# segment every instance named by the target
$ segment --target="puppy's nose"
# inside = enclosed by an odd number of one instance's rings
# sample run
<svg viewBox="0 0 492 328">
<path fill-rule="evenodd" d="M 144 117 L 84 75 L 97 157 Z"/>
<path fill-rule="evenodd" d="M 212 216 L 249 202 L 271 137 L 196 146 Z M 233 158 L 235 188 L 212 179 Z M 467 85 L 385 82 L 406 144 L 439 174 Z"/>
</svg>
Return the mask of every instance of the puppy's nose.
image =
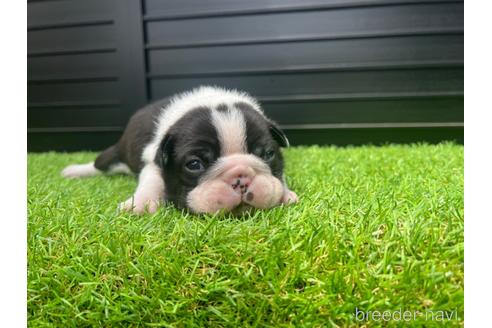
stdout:
<svg viewBox="0 0 492 328">
<path fill-rule="evenodd" d="M 239 192 L 244 193 L 247 191 L 250 184 L 255 174 L 254 170 L 249 167 L 243 166 L 237 166 L 226 173 L 226 181 L 231 185 L 233 189 Z"/>
<path fill-rule="evenodd" d="M 251 182 L 251 178 L 247 176 L 239 175 L 236 177 L 230 182 L 232 182 L 231 185 L 233 188 L 235 190 L 239 192 L 243 193 L 247 192 L 249 186 Z"/>
</svg>

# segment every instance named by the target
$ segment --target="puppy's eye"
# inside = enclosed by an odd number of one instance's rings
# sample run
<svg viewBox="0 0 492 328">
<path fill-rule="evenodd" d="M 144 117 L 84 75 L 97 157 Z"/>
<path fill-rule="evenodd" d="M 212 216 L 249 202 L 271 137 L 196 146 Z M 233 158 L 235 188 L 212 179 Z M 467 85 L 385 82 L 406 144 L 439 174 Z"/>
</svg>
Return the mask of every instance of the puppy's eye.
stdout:
<svg viewBox="0 0 492 328">
<path fill-rule="evenodd" d="M 275 156 L 275 151 L 273 150 L 266 150 L 263 155 L 262 157 L 265 161 L 269 162 L 269 161 L 273 160 L 273 159 Z"/>
<path fill-rule="evenodd" d="M 205 168 L 203 162 L 198 159 L 194 159 L 189 161 L 185 164 L 185 166 L 189 171 L 194 172 L 199 172 L 204 170 Z"/>
</svg>

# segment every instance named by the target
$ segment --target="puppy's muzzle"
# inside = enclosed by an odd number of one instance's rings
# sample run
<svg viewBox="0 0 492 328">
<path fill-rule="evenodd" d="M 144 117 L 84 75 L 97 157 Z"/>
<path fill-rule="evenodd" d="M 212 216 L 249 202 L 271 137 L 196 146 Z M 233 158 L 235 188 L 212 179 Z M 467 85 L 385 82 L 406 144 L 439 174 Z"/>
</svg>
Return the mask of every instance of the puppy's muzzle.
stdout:
<svg viewBox="0 0 492 328">
<path fill-rule="evenodd" d="M 242 194 L 246 193 L 252 181 L 256 175 L 256 172 L 250 167 L 242 165 L 237 165 L 239 166 L 234 167 L 224 175 L 225 181 L 229 183 L 236 192 L 241 192 Z"/>
<path fill-rule="evenodd" d="M 279 205 L 282 201 L 286 189 L 280 180 L 272 175 L 268 166 L 257 157 L 253 155 L 240 154 L 236 154 L 222 158 L 210 169 L 208 174 L 202 178 L 197 187 L 190 192 L 187 199 L 189 208 L 193 211 L 199 213 L 215 213 L 222 210 L 227 212 L 246 204 L 252 207 L 261 209 L 273 207 Z"/>
</svg>

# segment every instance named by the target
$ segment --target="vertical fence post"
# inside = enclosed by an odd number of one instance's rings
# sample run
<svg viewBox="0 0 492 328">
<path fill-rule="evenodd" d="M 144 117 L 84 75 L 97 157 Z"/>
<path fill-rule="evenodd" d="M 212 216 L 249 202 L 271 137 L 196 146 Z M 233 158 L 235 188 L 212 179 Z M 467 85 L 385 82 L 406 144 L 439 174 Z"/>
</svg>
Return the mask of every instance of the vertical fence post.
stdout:
<svg viewBox="0 0 492 328">
<path fill-rule="evenodd" d="M 144 39 L 144 32 L 142 20 L 142 4 L 140 0 L 118 0 L 114 2 L 116 7 L 115 24 L 115 28 L 118 59 L 118 63 L 120 78 L 120 92 L 122 103 L 122 114 L 127 118 L 137 109 L 147 103 L 147 90 Z"/>
</svg>

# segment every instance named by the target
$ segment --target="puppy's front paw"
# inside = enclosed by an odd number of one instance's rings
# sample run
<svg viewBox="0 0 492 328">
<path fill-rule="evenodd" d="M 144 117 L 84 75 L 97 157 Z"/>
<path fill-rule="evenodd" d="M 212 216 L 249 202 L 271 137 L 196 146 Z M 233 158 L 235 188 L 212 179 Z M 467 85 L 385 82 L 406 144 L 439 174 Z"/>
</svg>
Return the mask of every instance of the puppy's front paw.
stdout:
<svg viewBox="0 0 492 328">
<path fill-rule="evenodd" d="M 288 189 L 284 192 L 283 198 L 282 196 L 281 203 L 284 204 L 293 204 L 298 202 L 298 197 L 296 193 L 295 192 Z"/>
<path fill-rule="evenodd" d="M 125 212 L 132 212 L 136 214 L 141 214 L 146 211 L 151 214 L 156 212 L 160 204 L 159 200 L 152 199 L 148 199 L 136 196 L 132 196 L 124 202 L 120 203 L 119 210 Z"/>
<path fill-rule="evenodd" d="M 269 208 L 277 206 L 281 203 L 281 199 L 283 195 L 283 188 L 282 184 L 279 179 L 272 176 L 261 174 L 263 175 L 257 175 L 252 182 L 243 196 L 243 202 L 256 208 L 264 209 Z"/>
</svg>

